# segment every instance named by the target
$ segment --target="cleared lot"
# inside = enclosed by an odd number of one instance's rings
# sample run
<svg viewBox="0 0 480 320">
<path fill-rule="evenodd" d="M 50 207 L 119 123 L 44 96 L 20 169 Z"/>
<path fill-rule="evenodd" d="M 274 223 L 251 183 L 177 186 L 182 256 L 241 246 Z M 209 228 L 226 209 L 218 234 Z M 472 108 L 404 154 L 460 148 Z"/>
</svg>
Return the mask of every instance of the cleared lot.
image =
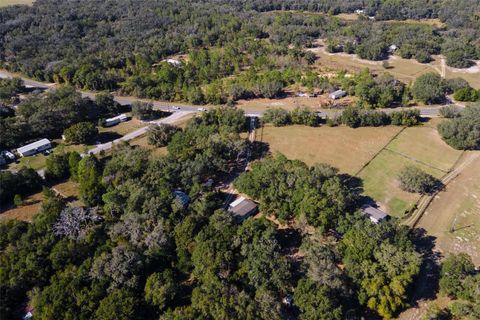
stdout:
<svg viewBox="0 0 480 320">
<path fill-rule="evenodd" d="M 436 243 L 437 247 L 444 252 L 465 252 L 471 255 L 477 265 L 480 264 L 480 151 L 471 151 L 464 155 L 463 159 L 473 159 L 464 169 L 461 174 L 448 184 L 444 192 L 439 193 L 427 209 L 416 227 L 425 229 L 430 234 L 437 238 Z"/>
<path fill-rule="evenodd" d="M 340 70 L 344 69 L 351 72 L 358 72 L 365 68 L 369 68 L 372 72 L 387 72 L 391 74 L 396 78 L 406 83 L 412 82 L 419 76 L 428 72 L 440 72 L 441 68 L 441 56 L 433 56 L 433 62 L 426 64 L 420 63 L 413 59 L 404 59 L 398 56 L 391 56 L 388 60 L 389 67 L 388 70 L 384 68 L 381 61 L 372 61 L 360 59 L 356 55 L 340 53 L 332 54 L 325 51 L 324 47 L 320 43 L 319 47 L 308 49 L 316 54 L 318 58 L 316 65 L 318 70 L 326 72 L 333 70 Z M 446 66 L 446 79 L 461 77 L 468 81 L 472 87 L 480 88 L 480 67 L 477 62 L 477 66 L 467 69 L 457 69 Z"/>
<path fill-rule="evenodd" d="M 337 127 L 330 127 L 324 126 L 317 128 L 302 126 L 293 126 L 281 127 L 265 126 L 262 133 L 261 129 L 257 131 L 257 140 L 260 140 L 268 144 L 271 152 L 281 152 L 289 158 L 302 160 L 309 165 L 316 163 L 326 163 L 336 167 L 342 172 L 350 174 L 354 174 L 358 171 L 396 135 L 403 128 L 391 126 L 379 128 L 360 128 L 354 129 L 343 126 Z"/>
</svg>

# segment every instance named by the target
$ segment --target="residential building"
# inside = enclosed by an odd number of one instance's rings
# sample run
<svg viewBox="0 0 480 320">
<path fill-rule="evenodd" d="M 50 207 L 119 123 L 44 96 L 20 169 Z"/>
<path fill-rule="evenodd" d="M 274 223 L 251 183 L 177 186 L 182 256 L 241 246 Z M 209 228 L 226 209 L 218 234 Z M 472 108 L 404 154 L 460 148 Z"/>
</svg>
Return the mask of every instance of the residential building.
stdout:
<svg viewBox="0 0 480 320">
<path fill-rule="evenodd" d="M 34 155 L 35 154 L 52 148 L 51 142 L 47 139 L 46 140 L 45 138 L 38 141 L 29 144 L 25 146 L 21 147 L 17 149 L 17 153 L 22 157 Z"/>
<path fill-rule="evenodd" d="M 367 216 L 368 216 L 371 221 L 376 224 L 377 224 L 388 217 L 390 216 L 386 213 L 382 211 L 377 208 L 370 206 L 365 206 L 363 207 L 362 208 L 362 213 Z"/>
<path fill-rule="evenodd" d="M 240 223 L 244 221 L 244 220 L 252 215 L 256 214 L 258 211 L 258 207 L 256 203 L 242 196 L 241 196 L 229 205 L 229 209 L 228 210 L 233 216 L 236 221 Z"/>
<path fill-rule="evenodd" d="M 118 115 L 118 116 L 106 119 L 104 123 L 104 126 L 107 127 L 113 126 L 121 122 L 124 122 L 128 120 L 128 118 L 126 114 L 120 114 L 122 115 Z"/>
</svg>

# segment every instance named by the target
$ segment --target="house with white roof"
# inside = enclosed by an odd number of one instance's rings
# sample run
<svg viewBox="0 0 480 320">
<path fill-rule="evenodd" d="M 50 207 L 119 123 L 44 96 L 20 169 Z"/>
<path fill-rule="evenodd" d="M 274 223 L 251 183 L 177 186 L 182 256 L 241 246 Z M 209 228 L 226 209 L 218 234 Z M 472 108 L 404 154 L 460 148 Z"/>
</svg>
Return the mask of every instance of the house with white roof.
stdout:
<svg viewBox="0 0 480 320">
<path fill-rule="evenodd" d="M 22 157 L 34 155 L 35 154 L 52 148 L 52 144 L 51 144 L 50 140 L 49 140 L 45 138 L 38 141 L 29 144 L 24 146 L 17 149 L 17 153 Z"/>
</svg>

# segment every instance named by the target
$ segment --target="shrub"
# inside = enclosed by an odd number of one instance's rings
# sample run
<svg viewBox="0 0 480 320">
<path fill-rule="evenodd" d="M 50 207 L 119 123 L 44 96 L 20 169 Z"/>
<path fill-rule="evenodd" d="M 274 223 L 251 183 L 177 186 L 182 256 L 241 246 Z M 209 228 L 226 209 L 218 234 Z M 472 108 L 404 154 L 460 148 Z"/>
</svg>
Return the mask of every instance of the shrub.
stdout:
<svg viewBox="0 0 480 320">
<path fill-rule="evenodd" d="M 291 124 L 291 119 L 290 115 L 288 111 L 280 108 L 272 108 L 274 109 L 269 109 L 263 114 L 262 119 L 262 120 L 267 123 L 271 123 L 276 127 L 288 125 L 290 122 Z"/>
<path fill-rule="evenodd" d="M 460 101 L 473 102 L 478 100 L 479 98 L 479 93 L 474 89 L 470 87 L 466 87 L 458 89 L 454 92 L 454 96 L 453 96 L 455 100 Z"/>
<path fill-rule="evenodd" d="M 89 122 L 82 122 L 75 124 L 65 130 L 64 134 L 66 142 L 77 144 L 86 144 L 94 139 L 98 134 L 98 130 L 94 124 Z"/>
<path fill-rule="evenodd" d="M 361 124 L 360 112 L 358 108 L 352 107 L 347 107 L 342 113 L 341 118 L 341 122 L 346 125 L 352 128 L 356 128 L 360 126 Z"/>
<path fill-rule="evenodd" d="M 167 146 L 174 134 L 181 130 L 173 125 L 167 124 L 154 124 L 149 127 L 147 132 L 148 138 L 148 143 L 155 146 L 159 147 L 163 147 Z"/>
<path fill-rule="evenodd" d="M 437 188 L 441 185 L 440 181 L 434 177 L 420 169 L 414 166 L 406 166 L 400 173 L 398 177 L 400 183 L 401 189 L 408 192 L 424 194 L 430 194 Z"/>
<path fill-rule="evenodd" d="M 460 112 L 459 108 L 453 105 L 447 105 L 449 106 L 442 107 L 440 110 L 440 115 L 445 118 L 455 118 L 459 116 L 460 114 Z"/>
<path fill-rule="evenodd" d="M 21 195 L 19 194 L 15 194 L 14 199 L 13 198 L 14 205 L 15 207 L 19 207 L 19 206 L 23 205 L 23 200 Z"/>
<path fill-rule="evenodd" d="M 420 111 L 416 109 L 412 110 L 405 110 L 396 112 L 392 112 L 390 115 L 391 123 L 393 125 L 406 126 L 414 126 L 419 124 L 421 119 L 420 118 Z"/>
<path fill-rule="evenodd" d="M 456 78 L 448 79 L 446 82 L 449 92 L 454 92 L 460 89 L 470 87 L 469 83 L 464 79 L 459 77 Z"/>
<path fill-rule="evenodd" d="M 294 124 L 306 125 L 314 127 L 318 125 L 318 116 L 312 111 L 308 108 L 302 108 L 296 107 L 290 114 L 291 122 Z"/>
</svg>

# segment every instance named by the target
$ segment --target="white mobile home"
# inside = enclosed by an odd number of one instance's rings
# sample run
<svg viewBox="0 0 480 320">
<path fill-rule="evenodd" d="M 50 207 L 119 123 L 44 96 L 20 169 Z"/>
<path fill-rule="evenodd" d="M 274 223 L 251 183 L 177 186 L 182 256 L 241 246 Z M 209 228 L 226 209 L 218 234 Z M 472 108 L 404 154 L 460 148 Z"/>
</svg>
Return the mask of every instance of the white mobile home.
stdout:
<svg viewBox="0 0 480 320">
<path fill-rule="evenodd" d="M 128 120 L 128 118 L 125 113 L 120 115 L 118 115 L 118 116 L 106 119 L 104 125 L 105 127 L 109 127 L 117 124 L 121 122 L 124 122 Z"/>
<path fill-rule="evenodd" d="M 34 155 L 35 154 L 52 148 L 51 142 L 47 139 L 42 139 L 40 140 L 32 143 L 17 149 L 18 154 L 23 157 L 28 156 Z"/>
</svg>

